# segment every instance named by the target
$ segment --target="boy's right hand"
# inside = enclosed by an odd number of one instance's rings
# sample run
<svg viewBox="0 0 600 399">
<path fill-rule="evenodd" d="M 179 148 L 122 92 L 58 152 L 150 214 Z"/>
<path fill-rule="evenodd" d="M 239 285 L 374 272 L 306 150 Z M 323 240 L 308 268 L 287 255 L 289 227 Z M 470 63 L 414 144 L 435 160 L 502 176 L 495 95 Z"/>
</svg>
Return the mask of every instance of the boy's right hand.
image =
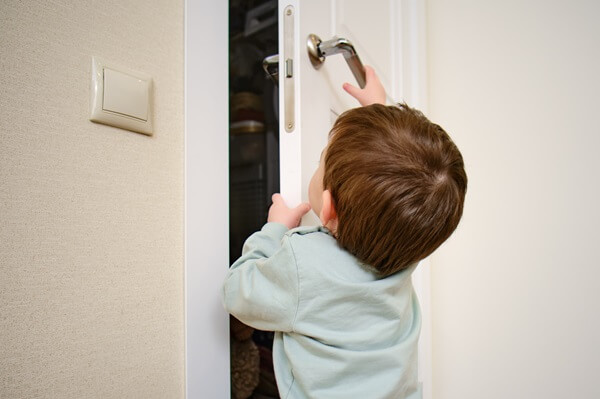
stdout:
<svg viewBox="0 0 600 399">
<path fill-rule="evenodd" d="M 272 196 L 273 203 L 269 209 L 267 222 L 274 222 L 283 224 L 290 229 L 298 226 L 302 217 L 312 209 L 308 203 L 303 203 L 294 208 L 287 207 L 281 195 L 277 193 Z"/>
<path fill-rule="evenodd" d="M 359 101 L 362 106 L 365 106 L 377 103 L 385 105 L 386 101 L 386 95 L 385 90 L 379 79 L 372 68 L 369 66 L 365 65 L 366 81 L 365 87 L 361 89 L 348 83 L 343 83 L 343 89 Z"/>
</svg>

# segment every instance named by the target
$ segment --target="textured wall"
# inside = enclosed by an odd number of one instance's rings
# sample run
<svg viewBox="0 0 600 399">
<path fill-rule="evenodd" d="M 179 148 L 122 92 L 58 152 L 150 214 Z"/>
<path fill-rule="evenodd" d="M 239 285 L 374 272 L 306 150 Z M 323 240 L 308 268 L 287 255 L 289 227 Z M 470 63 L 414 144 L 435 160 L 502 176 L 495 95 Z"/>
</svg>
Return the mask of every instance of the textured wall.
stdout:
<svg viewBox="0 0 600 399">
<path fill-rule="evenodd" d="M 457 232 L 432 259 L 433 354 L 434 399 L 600 398 L 600 386 L 597 379 L 600 350 L 600 267 L 599 237 L 600 157 L 600 131 L 597 120 L 600 88 L 599 2 L 587 0 L 570 2 L 539 0 L 526 1 L 428 0 L 428 49 L 430 117 L 448 130 L 456 140 L 465 158 L 470 179 L 464 216 Z"/>
<path fill-rule="evenodd" d="M 183 227 L 183 6 L 181 0 L 28 1 L 3 0 L 0 4 L 0 398 L 182 398 L 184 390 Z M 155 134 L 152 138 L 88 121 L 90 67 L 92 54 L 154 76 Z"/>
</svg>

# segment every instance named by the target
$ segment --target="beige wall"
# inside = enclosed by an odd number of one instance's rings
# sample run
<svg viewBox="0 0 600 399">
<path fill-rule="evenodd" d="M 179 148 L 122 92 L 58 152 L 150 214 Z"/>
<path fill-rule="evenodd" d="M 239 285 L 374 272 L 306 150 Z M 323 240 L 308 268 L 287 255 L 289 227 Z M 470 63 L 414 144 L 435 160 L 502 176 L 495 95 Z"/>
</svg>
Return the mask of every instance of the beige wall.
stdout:
<svg viewBox="0 0 600 399">
<path fill-rule="evenodd" d="M 0 3 L 0 398 L 181 398 L 184 390 L 183 285 L 183 2 L 166 0 L 43 1 L 8 1 Z M 150 137 L 92 123 L 88 120 L 90 67 L 92 54 L 154 76 L 155 136 Z"/>
<path fill-rule="evenodd" d="M 429 0 L 427 4 L 430 117 L 449 130 L 464 154 L 470 181 L 464 219 L 456 234 L 433 258 L 433 307 L 434 399 L 576 398 L 600 398 L 597 374 L 600 352 L 600 254 L 599 247 L 600 205 L 600 126 L 597 120 L 600 107 L 600 22 L 600 3 L 593 1 L 531 1 Z"/>
</svg>

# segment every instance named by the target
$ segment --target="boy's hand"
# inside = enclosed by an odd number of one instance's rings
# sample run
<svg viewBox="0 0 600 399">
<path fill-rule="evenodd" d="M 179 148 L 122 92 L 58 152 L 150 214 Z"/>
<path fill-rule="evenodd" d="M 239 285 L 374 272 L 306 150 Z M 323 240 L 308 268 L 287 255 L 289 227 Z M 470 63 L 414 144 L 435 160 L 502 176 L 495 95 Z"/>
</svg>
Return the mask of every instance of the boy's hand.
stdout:
<svg viewBox="0 0 600 399">
<path fill-rule="evenodd" d="M 273 194 L 272 199 L 273 203 L 269 209 L 267 222 L 275 222 L 283 224 L 290 229 L 299 226 L 300 220 L 311 208 L 308 203 L 303 203 L 292 209 L 288 208 L 280 194 Z"/>
<path fill-rule="evenodd" d="M 366 79 L 365 87 L 361 89 L 348 83 L 343 83 L 343 89 L 359 101 L 362 106 L 365 106 L 377 103 L 385 105 L 386 101 L 386 95 L 385 90 L 379 79 L 371 67 L 365 65 Z"/>
</svg>

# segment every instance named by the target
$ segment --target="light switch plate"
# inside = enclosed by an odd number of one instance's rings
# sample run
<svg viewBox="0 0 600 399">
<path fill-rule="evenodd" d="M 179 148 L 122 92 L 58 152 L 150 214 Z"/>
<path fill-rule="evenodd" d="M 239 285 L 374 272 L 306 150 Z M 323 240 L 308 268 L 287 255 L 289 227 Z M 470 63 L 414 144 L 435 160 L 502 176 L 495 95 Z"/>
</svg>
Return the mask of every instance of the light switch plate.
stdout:
<svg viewBox="0 0 600 399">
<path fill-rule="evenodd" d="M 98 57 L 92 57 L 91 99 L 90 103 L 91 111 L 90 120 L 100 123 L 148 135 L 152 135 L 152 89 L 153 83 L 150 75 L 132 70 L 106 61 Z"/>
</svg>

